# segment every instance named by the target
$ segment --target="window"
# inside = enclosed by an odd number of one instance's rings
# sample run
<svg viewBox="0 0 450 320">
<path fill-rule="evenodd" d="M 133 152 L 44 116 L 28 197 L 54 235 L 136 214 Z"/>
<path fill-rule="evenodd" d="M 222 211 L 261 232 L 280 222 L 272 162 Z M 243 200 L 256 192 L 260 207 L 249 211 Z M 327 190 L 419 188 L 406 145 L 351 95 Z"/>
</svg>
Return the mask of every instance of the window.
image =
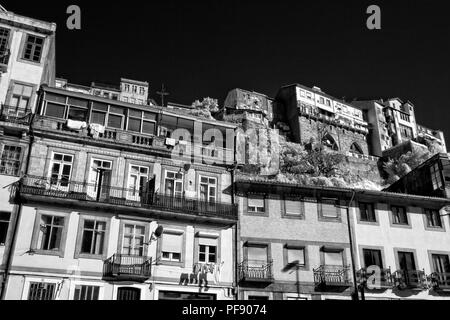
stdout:
<svg viewBox="0 0 450 320">
<path fill-rule="evenodd" d="M 343 258 L 343 251 L 328 251 L 326 250 L 322 253 L 324 253 L 324 265 L 327 266 L 342 266 L 344 265 Z"/>
<path fill-rule="evenodd" d="M 383 267 L 381 250 L 363 249 L 364 264 L 366 268 L 373 266 L 377 266 L 382 269 Z"/>
<path fill-rule="evenodd" d="M 66 118 L 65 117 L 65 113 L 66 107 L 65 105 L 61 105 L 49 102 L 47 102 L 45 113 L 46 116 L 62 119 Z"/>
<path fill-rule="evenodd" d="M 6 240 L 9 226 L 10 218 L 11 214 L 8 212 L 0 212 L 0 246 L 4 246 L 6 244 Z"/>
<path fill-rule="evenodd" d="M 297 261 L 299 266 L 305 266 L 305 249 L 296 247 L 286 246 L 287 265 L 288 264 L 293 263 Z"/>
<path fill-rule="evenodd" d="M 450 282 L 450 275 L 449 277 L 450 271 L 450 264 L 449 257 L 448 255 L 432 254 L 432 261 L 434 272 L 438 273 L 438 279 L 442 281 L 442 282 L 446 282 L 446 284 Z"/>
<path fill-rule="evenodd" d="M 303 202 L 299 199 L 292 198 L 290 199 L 286 199 L 284 200 L 285 204 L 285 215 L 289 216 L 293 216 L 302 217 L 303 215 Z"/>
<path fill-rule="evenodd" d="M 170 171 L 166 171 L 165 186 L 165 194 L 171 196 L 182 197 L 183 195 L 183 174 Z"/>
<path fill-rule="evenodd" d="M 210 202 L 214 202 L 216 201 L 217 193 L 217 180 L 216 178 L 204 177 L 200 177 L 200 200 L 203 201 Z"/>
<path fill-rule="evenodd" d="M 404 225 L 408 225 L 408 219 L 406 209 L 403 207 L 392 206 L 391 209 L 392 214 L 393 218 L 393 224 Z"/>
<path fill-rule="evenodd" d="M 12 86 L 12 93 L 10 101 L 10 105 L 16 113 L 15 116 L 24 115 L 25 111 L 30 109 L 31 107 L 30 103 L 32 98 L 33 90 L 32 86 L 15 83 Z"/>
<path fill-rule="evenodd" d="M 122 254 L 132 256 L 144 256 L 145 236 L 146 230 L 145 226 L 128 224 L 125 224 L 124 227 L 123 241 L 122 250 Z"/>
<path fill-rule="evenodd" d="M 66 188 L 69 186 L 69 182 L 72 168 L 73 156 L 58 153 L 54 153 L 53 158 L 51 164 L 51 173 L 50 171 L 51 176 L 50 185 L 58 187 Z"/>
<path fill-rule="evenodd" d="M 108 109 L 108 105 L 95 102 L 93 102 L 90 122 L 95 124 L 99 124 L 100 125 L 105 126 L 106 115 Z"/>
<path fill-rule="evenodd" d="M 199 262 L 204 263 L 216 263 L 217 261 L 217 241 L 214 239 L 200 239 L 199 250 Z M 208 240 L 212 240 L 213 241 L 208 241 Z"/>
<path fill-rule="evenodd" d="M 264 301 L 268 301 L 269 299 L 269 297 L 267 296 L 261 296 L 253 295 L 249 295 L 248 298 L 249 301 L 253 300 L 254 301 L 259 301 L 257 300 Z"/>
<path fill-rule="evenodd" d="M 72 107 L 72 105 L 69 110 L 68 117 L 68 119 L 76 121 L 80 121 L 84 122 L 87 120 L 87 116 L 88 110 L 86 109 L 76 107 Z"/>
<path fill-rule="evenodd" d="M 87 188 L 87 193 L 90 197 L 95 198 L 100 197 L 100 199 L 105 199 L 110 196 L 111 190 L 111 184 L 112 170 L 111 172 L 112 165 L 111 161 L 96 159 L 92 159 L 92 163 L 90 167 L 89 178 L 89 184 Z"/>
<path fill-rule="evenodd" d="M 124 91 L 129 92 L 130 92 L 130 85 L 128 84 L 124 84 Z"/>
<path fill-rule="evenodd" d="M 128 187 L 129 187 L 129 198 L 130 198 L 136 201 L 140 201 L 141 197 L 145 196 L 146 192 L 148 189 L 148 183 L 149 169 L 148 167 L 134 166 L 132 165 L 130 168 Z"/>
<path fill-rule="evenodd" d="M 4 175 L 15 176 L 19 176 L 20 173 L 21 155 L 22 150 L 21 147 L 8 145 L 4 145 L 1 158 L 0 167 L 0 174 Z"/>
<path fill-rule="evenodd" d="M 135 85 L 132 86 L 132 91 L 133 93 L 137 93 L 137 86 Z"/>
<path fill-rule="evenodd" d="M 61 250 L 62 238 L 63 231 L 64 227 L 64 217 L 55 216 L 47 215 L 41 215 L 39 223 L 39 229 L 37 245 L 37 249 L 45 251 L 57 251 Z"/>
<path fill-rule="evenodd" d="M 28 300 L 54 300 L 55 291 L 56 285 L 55 283 L 31 282 L 30 283 L 29 292 L 28 296 Z"/>
<path fill-rule="evenodd" d="M 324 98 L 322 97 L 321 96 L 319 100 L 320 104 L 322 104 L 322 106 L 325 102 Z"/>
<path fill-rule="evenodd" d="M 26 60 L 39 63 L 41 59 L 43 48 L 44 42 L 44 38 L 39 37 L 32 35 L 27 35 L 27 39 L 26 40 L 22 58 Z"/>
<path fill-rule="evenodd" d="M 366 222 L 376 222 L 376 217 L 375 213 L 374 206 L 373 204 L 365 203 L 361 203 L 360 201 L 359 205 L 360 213 L 360 220 Z"/>
<path fill-rule="evenodd" d="M 265 199 L 263 198 L 248 198 L 248 212 L 251 213 L 265 213 Z"/>
<path fill-rule="evenodd" d="M 440 168 L 439 167 L 439 163 L 435 163 L 434 165 L 430 167 L 431 178 L 433 187 L 433 190 L 437 190 L 443 187 L 443 185 Z"/>
<path fill-rule="evenodd" d="M 108 115 L 108 124 L 107 126 L 111 128 L 122 129 L 124 120 L 125 109 L 119 107 L 111 106 L 110 107 Z"/>
<path fill-rule="evenodd" d="M 400 125 L 400 131 L 402 138 L 409 139 L 413 137 L 413 133 L 412 128 L 406 126 Z"/>
<path fill-rule="evenodd" d="M 333 199 L 327 200 L 326 199 L 321 201 L 320 206 L 320 213 L 321 217 L 326 218 L 336 219 L 339 218 L 338 208 L 337 205 L 337 201 Z"/>
<path fill-rule="evenodd" d="M 10 30 L 5 28 L 0 28 L 0 55 L 4 57 L 0 58 L 0 63 L 3 64 L 7 64 L 8 62 L 8 58 L 9 58 L 7 54 L 8 52 L 10 34 Z"/>
<path fill-rule="evenodd" d="M 164 232 L 162 239 L 162 246 L 161 250 L 162 260 L 166 261 L 175 262 L 181 262 L 182 251 L 183 237 L 183 233 L 172 233 Z"/>
<path fill-rule="evenodd" d="M 75 288 L 74 300 L 98 300 L 99 298 L 99 293 L 100 287 L 98 286 L 77 285 L 76 285 Z"/>
<path fill-rule="evenodd" d="M 331 106 L 331 102 L 328 98 L 326 101 L 326 105 L 329 106 Z"/>
<path fill-rule="evenodd" d="M 438 228 L 442 228 L 442 222 L 440 212 L 437 210 L 429 209 L 425 209 L 425 212 L 427 224 L 428 227 Z"/>
<path fill-rule="evenodd" d="M 266 245 L 253 245 L 251 244 L 247 246 L 247 257 L 248 265 L 251 266 L 260 266 L 267 263 L 269 259 L 268 256 L 268 246 Z"/>
<path fill-rule="evenodd" d="M 82 240 L 80 253 L 90 255 L 102 255 L 104 252 L 104 247 L 106 236 L 106 231 L 107 223 L 103 221 L 90 220 L 86 219 L 83 224 L 82 235 Z"/>
<path fill-rule="evenodd" d="M 310 92 L 306 92 L 306 95 L 307 99 L 308 99 L 312 100 L 313 98 L 312 99 L 312 94 Z"/>
<path fill-rule="evenodd" d="M 140 89 L 140 95 L 144 95 L 145 93 L 145 88 L 143 87 L 138 88 Z"/>
<path fill-rule="evenodd" d="M 128 127 L 128 131 L 134 132 L 154 135 L 156 126 L 156 114 L 152 113 L 146 112 L 130 109 L 129 112 Z"/>
</svg>

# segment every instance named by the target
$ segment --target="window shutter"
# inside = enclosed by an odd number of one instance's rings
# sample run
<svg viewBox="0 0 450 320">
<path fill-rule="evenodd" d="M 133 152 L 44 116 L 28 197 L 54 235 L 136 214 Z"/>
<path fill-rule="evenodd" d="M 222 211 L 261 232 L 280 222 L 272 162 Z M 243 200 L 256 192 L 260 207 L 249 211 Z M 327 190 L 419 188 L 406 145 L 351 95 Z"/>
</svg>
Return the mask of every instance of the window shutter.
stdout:
<svg viewBox="0 0 450 320">
<path fill-rule="evenodd" d="M 328 218 L 338 218 L 338 209 L 335 201 L 324 201 L 321 203 L 322 211 L 322 216 Z"/>
<path fill-rule="evenodd" d="M 332 266 L 343 266 L 343 253 L 341 252 L 324 252 L 324 257 L 325 265 Z"/>
<path fill-rule="evenodd" d="M 165 252 L 170 252 L 181 253 L 182 243 L 182 235 L 180 234 L 176 234 L 164 233 L 163 236 L 162 247 L 162 251 Z"/>
<path fill-rule="evenodd" d="M 216 246 L 217 248 L 218 240 L 217 238 L 210 238 L 202 237 L 200 238 L 199 239 L 199 245 L 214 246 Z"/>
<path fill-rule="evenodd" d="M 248 201 L 248 206 L 251 207 L 264 207 L 265 201 L 264 203 L 264 199 L 260 198 L 249 198 Z"/>
<path fill-rule="evenodd" d="M 302 202 L 298 200 L 297 201 L 293 200 L 285 200 L 285 211 L 287 215 L 296 215 L 300 216 L 302 213 Z"/>
</svg>

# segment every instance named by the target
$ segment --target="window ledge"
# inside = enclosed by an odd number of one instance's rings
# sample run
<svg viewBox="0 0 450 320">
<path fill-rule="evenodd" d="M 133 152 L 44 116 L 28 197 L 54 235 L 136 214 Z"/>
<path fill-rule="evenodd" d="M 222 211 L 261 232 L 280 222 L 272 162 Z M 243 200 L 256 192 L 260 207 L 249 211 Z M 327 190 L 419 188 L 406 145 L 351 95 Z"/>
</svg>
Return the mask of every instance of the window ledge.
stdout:
<svg viewBox="0 0 450 320">
<path fill-rule="evenodd" d="M 54 256 L 62 258 L 64 258 L 64 253 L 61 251 L 53 251 L 36 249 L 32 249 L 32 252 L 27 253 L 30 255 L 41 255 L 50 256 Z"/>
</svg>

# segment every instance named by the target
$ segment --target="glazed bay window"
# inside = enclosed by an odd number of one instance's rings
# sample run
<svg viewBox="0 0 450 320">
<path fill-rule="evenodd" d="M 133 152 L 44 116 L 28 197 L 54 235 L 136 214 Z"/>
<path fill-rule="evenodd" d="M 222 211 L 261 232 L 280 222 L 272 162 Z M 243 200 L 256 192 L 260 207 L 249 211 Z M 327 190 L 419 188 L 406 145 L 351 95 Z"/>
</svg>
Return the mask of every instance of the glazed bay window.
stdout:
<svg viewBox="0 0 450 320">
<path fill-rule="evenodd" d="M 122 254 L 130 256 L 144 256 L 144 250 L 146 235 L 146 230 L 145 226 L 129 224 L 125 224 L 124 227 L 123 239 L 122 250 Z"/>
<path fill-rule="evenodd" d="M 62 248 L 62 239 L 64 227 L 65 217 L 54 216 L 42 214 L 40 217 L 38 228 L 37 249 L 44 251 L 52 251 L 59 252 Z"/>
<path fill-rule="evenodd" d="M 10 212 L 6 212 L 0 211 L 0 246 L 4 246 L 6 244 L 7 234 L 8 232 L 11 215 Z"/>
<path fill-rule="evenodd" d="M 107 228 L 107 221 L 99 221 L 95 220 L 85 219 L 82 225 L 82 233 L 80 253 L 82 255 L 103 256 L 105 249 L 106 236 Z"/>
<path fill-rule="evenodd" d="M 391 209 L 392 216 L 392 220 L 394 225 L 407 225 L 409 224 L 407 215 L 406 208 L 404 207 L 392 206 Z"/>
<path fill-rule="evenodd" d="M 249 197 L 248 200 L 248 213 L 264 213 L 266 212 L 265 203 L 265 199 L 262 197 Z"/>
<path fill-rule="evenodd" d="M 89 101 L 80 99 L 69 97 L 68 101 L 69 105 L 68 119 L 76 121 L 80 121 L 83 122 L 87 121 L 88 109 L 88 102 Z"/>
<path fill-rule="evenodd" d="M 94 300 L 99 300 L 99 295 L 100 287 L 98 286 L 77 285 L 76 285 L 75 288 L 74 300 L 81 300 L 85 301 Z"/>
<path fill-rule="evenodd" d="M 364 203 L 360 202 L 359 204 L 360 214 L 360 220 L 366 222 L 376 222 L 376 218 L 375 214 L 374 205 L 369 203 Z"/>
<path fill-rule="evenodd" d="M 181 262 L 182 258 L 183 234 L 174 232 L 164 232 L 162 239 L 161 254 L 161 258 L 163 261 L 174 262 Z"/>
<path fill-rule="evenodd" d="M 9 54 L 8 56 L 9 44 L 10 34 L 10 30 L 5 28 L 0 27 L 0 64 L 7 64 L 8 62 Z"/>
<path fill-rule="evenodd" d="M 64 105 L 58 104 L 51 102 L 47 102 L 45 113 L 46 116 L 60 119 L 64 119 L 65 117 L 66 106 Z"/>
<path fill-rule="evenodd" d="M 28 34 L 24 45 L 22 59 L 38 63 L 41 61 L 42 54 L 43 52 L 44 40 L 45 39 L 40 37 Z"/>
<path fill-rule="evenodd" d="M 431 179 L 433 187 L 433 190 L 437 190 L 443 187 L 444 185 L 442 180 L 440 168 L 438 163 L 435 163 L 430 169 Z"/>
<path fill-rule="evenodd" d="M 1 157 L 0 162 L 0 175 L 19 176 L 20 172 L 21 157 L 22 149 L 21 147 L 17 146 L 8 145 L 4 145 L 3 148 Z"/>
<path fill-rule="evenodd" d="M 425 213 L 427 224 L 428 227 L 435 228 L 441 228 L 443 227 L 440 213 L 438 210 L 428 209 L 424 209 Z"/>
</svg>

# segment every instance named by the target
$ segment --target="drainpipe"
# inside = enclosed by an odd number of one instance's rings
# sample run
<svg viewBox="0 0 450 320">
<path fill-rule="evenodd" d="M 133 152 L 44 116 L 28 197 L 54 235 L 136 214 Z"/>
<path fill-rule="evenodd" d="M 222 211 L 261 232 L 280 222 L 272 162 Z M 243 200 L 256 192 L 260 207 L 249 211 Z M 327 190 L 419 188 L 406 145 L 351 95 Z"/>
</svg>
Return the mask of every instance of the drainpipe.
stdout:
<svg viewBox="0 0 450 320">
<path fill-rule="evenodd" d="M 356 195 L 355 189 L 354 191 L 353 189 L 351 199 L 347 207 L 346 206 L 347 214 L 348 234 L 349 238 L 350 250 L 351 257 L 352 269 L 354 288 L 354 294 L 355 300 L 359 300 L 358 287 L 357 283 L 356 282 L 356 269 L 355 264 L 354 249 L 352 233 L 351 229 L 350 212 L 350 206 L 354 199 Z"/>
<path fill-rule="evenodd" d="M 15 247 L 17 240 L 17 236 L 22 212 L 23 204 L 19 201 L 17 213 L 12 233 L 13 232 L 10 246 L 9 247 L 6 264 L 5 271 L 2 283 L 1 288 L 0 300 L 4 300 L 6 296 L 6 290 L 9 278 L 9 274 L 11 269 L 13 256 L 14 256 Z M 31 158 L 32 148 L 34 141 L 34 136 L 32 128 L 32 124 L 34 120 L 34 113 L 31 116 L 29 128 L 30 136 L 28 152 L 26 161 L 25 166 L 25 173 L 19 181 L 19 190 L 22 183 L 22 178 L 28 175 L 30 159 Z"/>
<path fill-rule="evenodd" d="M 235 259 L 234 274 L 234 286 L 236 290 L 235 295 L 235 300 L 239 300 L 239 290 L 238 277 L 239 273 L 238 266 L 238 250 L 239 238 L 238 240 L 239 232 L 238 230 L 239 226 L 239 213 L 237 210 L 237 214 L 238 220 L 234 227 L 235 234 L 234 235 L 235 240 L 234 243 L 234 255 Z M 234 139 L 233 162 L 233 166 L 231 170 L 232 196 L 231 194 L 232 205 L 235 206 L 236 204 L 236 199 L 235 195 L 236 191 L 235 184 L 235 173 L 237 165 L 236 155 L 237 149 L 237 136 L 235 130 Z"/>
</svg>

